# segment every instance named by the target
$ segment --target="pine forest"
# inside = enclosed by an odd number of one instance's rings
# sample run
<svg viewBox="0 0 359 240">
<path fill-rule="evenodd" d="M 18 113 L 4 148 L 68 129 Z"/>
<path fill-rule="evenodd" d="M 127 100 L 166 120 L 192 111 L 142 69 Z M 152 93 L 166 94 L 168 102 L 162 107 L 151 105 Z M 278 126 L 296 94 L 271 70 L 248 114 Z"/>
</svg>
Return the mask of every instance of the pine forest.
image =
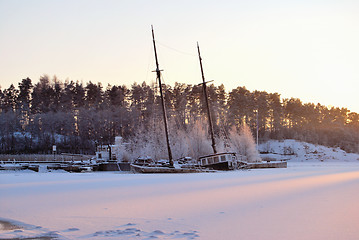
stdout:
<svg viewBox="0 0 359 240">
<path fill-rule="evenodd" d="M 23 79 L 17 86 L 11 85 L 5 89 L 0 89 L 0 154 L 51 153 L 52 146 L 56 144 L 58 153 L 94 154 L 97 144 L 112 144 L 116 136 L 121 136 L 124 141 L 134 145 L 158 141 L 155 145 L 165 151 L 164 137 L 158 87 L 156 83 L 134 83 L 130 86 L 114 85 L 103 86 L 99 83 L 59 80 L 56 76 L 52 77 L 43 74 L 36 84 L 29 78 Z M 241 86 L 226 92 L 224 86 L 207 85 L 207 89 L 213 118 L 215 135 L 224 149 L 230 140 L 232 131 L 240 131 L 241 126 L 247 125 L 255 138 L 258 132 L 259 143 L 271 139 L 294 139 L 334 147 L 339 147 L 348 152 L 359 152 L 359 114 L 345 108 L 329 107 L 320 104 L 304 103 L 298 98 L 283 99 L 279 93 L 268 93 L 264 91 L 250 91 Z M 163 85 L 170 132 L 171 143 L 177 151 L 181 151 L 181 141 L 189 136 L 199 138 L 210 147 L 202 86 L 177 83 L 173 86 Z"/>
</svg>

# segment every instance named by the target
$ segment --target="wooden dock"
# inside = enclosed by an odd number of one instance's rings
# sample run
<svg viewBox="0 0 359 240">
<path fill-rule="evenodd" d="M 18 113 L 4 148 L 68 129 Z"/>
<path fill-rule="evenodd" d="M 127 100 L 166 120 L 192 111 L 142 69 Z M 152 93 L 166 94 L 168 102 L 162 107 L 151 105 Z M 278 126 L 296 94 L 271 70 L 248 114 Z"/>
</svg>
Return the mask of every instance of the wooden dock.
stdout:
<svg viewBox="0 0 359 240">
<path fill-rule="evenodd" d="M 246 165 L 246 169 L 253 169 L 270 168 L 287 168 L 287 162 L 285 161 L 265 161 L 267 162 L 253 163 L 249 163 Z"/>
</svg>

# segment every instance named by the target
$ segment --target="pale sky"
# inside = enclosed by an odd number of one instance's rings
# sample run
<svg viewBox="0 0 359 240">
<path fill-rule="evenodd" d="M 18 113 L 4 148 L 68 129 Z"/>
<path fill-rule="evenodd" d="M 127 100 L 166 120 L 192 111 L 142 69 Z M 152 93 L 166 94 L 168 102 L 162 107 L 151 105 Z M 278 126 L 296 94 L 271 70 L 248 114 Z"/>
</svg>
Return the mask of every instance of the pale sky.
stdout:
<svg viewBox="0 0 359 240">
<path fill-rule="evenodd" d="M 359 112 L 359 0 L 300 0 L 296 1 L 284 0 L 269 1 L 259 0 L 223 0 L 219 1 L 203 0 L 130 0 L 126 1 L 120 0 L 0 0 L 0 85 L 4 90 L 12 83 L 16 85 L 24 78 L 29 77 L 36 83 L 41 75 L 56 76 L 63 81 L 66 79 L 84 81 L 101 82 L 104 87 L 109 83 L 113 85 L 130 85 L 135 82 L 140 83 L 144 81 L 150 83 L 155 80 L 153 48 L 151 40 L 151 24 L 154 25 L 158 49 L 160 68 L 164 70 L 164 82 L 173 86 L 175 82 L 194 84 L 201 82 L 201 78 L 196 46 L 197 40 L 200 44 L 206 80 L 214 80 L 216 85 L 224 84 L 228 92 L 238 86 L 246 86 L 250 91 L 257 90 L 280 93 L 284 98 L 294 97 L 299 98 L 304 102 L 320 103 L 327 106 L 345 107 L 352 111 Z"/>
</svg>

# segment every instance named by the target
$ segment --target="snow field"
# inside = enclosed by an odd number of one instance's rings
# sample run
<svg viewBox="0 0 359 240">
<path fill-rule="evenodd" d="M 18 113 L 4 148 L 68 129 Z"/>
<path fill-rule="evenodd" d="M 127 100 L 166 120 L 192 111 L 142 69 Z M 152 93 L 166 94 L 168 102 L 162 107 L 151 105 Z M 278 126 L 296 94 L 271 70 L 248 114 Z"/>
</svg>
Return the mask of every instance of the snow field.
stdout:
<svg viewBox="0 0 359 240">
<path fill-rule="evenodd" d="M 282 141 L 276 140 L 271 140 L 265 143 L 260 144 L 258 150 L 261 152 L 265 152 L 269 154 L 262 154 L 262 157 L 267 157 L 277 159 L 285 159 L 292 162 L 359 162 L 359 154 L 355 153 L 347 153 L 339 148 L 332 148 L 320 145 L 315 145 L 310 143 L 302 142 L 291 139 L 287 139 Z"/>
<path fill-rule="evenodd" d="M 359 164 L 355 162 L 288 162 L 288 169 L 264 169 L 211 173 L 189 174 L 155 174 L 151 175 L 131 174 L 124 174 L 112 172 L 94 173 L 50 173 L 4 172 L 0 173 L 0 220 L 7 220 L 23 227 L 22 229 L 0 230 L 0 238 L 44 236 L 55 236 L 61 239 L 265 239 L 271 240 L 286 239 L 358 239 L 359 205 Z"/>
</svg>

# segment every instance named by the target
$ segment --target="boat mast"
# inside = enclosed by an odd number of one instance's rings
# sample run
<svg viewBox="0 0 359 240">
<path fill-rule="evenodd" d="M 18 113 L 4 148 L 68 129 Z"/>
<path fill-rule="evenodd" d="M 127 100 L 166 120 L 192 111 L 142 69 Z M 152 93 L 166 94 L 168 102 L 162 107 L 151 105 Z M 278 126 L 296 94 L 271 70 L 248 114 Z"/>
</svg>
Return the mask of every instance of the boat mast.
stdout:
<svg viewBox="0 0 359 240">
<path fill-rule="evenodd" d="M 169 162 L 172 167 L 173 165 L 173 161 L 172 154 L 170 146 L 168 130 L 168 127 L 167 116 L 164 101 L 162 86 L 161 81 L 161 73 L 159 72 L 163 71 L 159 69 L 159 65 L 157 55 L 155 40 L 153 26 L 151 25 L 152 30 L 152 34 L 155 57 L 156 65 L 156 70 L 152 72 L 156 72 L 160 90 L 161 103 L 163 115 L 163 117 L 165 128 L 166 139 L 168 151 Z"/>
<path fill-rule="evenodd" d="M 204 75 L 202 63 L 202 59 L 200 54 L 200 50 L 198 42 L 197 41 L 197 46 L 199 59 L 201 71 L 203 84 L 203 90 L 205 98 L 206 105 L 208 118 L 209 123 L 210 135 L 211 133 L 212 146 L 214 154 L 216 154 L 217 153 L 214 135 L 212 120 L 209 105 L 208 97 L 207 92 L 206 83 Z"/>
</svg>

